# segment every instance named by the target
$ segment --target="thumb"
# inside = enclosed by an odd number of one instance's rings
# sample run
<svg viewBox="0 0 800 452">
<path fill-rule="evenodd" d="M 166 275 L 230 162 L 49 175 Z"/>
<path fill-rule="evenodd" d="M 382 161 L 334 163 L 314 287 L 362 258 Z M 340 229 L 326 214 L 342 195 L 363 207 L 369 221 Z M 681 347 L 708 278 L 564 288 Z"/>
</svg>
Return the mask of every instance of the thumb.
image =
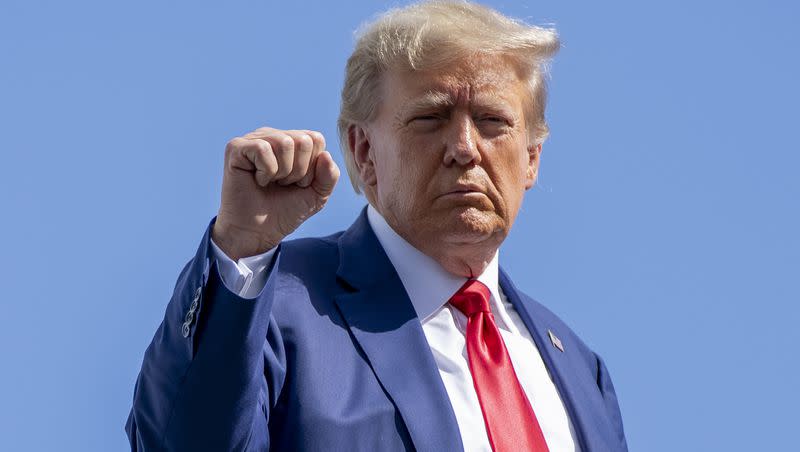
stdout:
<svg viewBox="0 0 800 452">
<path fill-rule="evenodd" d="M 314 178 L 311 184 L 314 191 L 321 197 L 328 197 L 332 192 L 340 176 L 340 171 L 329 152 L 323 151 L 317 156 L 314 172 Z"/>
</svg>

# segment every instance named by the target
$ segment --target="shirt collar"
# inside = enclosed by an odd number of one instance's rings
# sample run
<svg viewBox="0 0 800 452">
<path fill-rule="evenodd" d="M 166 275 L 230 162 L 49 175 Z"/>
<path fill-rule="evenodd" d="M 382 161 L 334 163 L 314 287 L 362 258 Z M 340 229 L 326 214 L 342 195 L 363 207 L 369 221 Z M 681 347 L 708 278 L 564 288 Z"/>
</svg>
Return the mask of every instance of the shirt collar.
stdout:
<svg viewBox="0 0 800 452">
<path fill-rule="evenodd" d="M 468 278 L 457 276 L 445 270 L 439 263 L 414 247 L 393 230 L 379 212 L 369 204 L 367 214 L 368 220 L 377 238 L 395 269 L 403 284 L 420 321 L 424 321 L 446 304 L 452 295 L 465 283 Z M 482 274 L 476 278 L 489 288 L 494 302 L 500 301 L 498 285 L 498 251 L 494 256 Z"/>
</svg>

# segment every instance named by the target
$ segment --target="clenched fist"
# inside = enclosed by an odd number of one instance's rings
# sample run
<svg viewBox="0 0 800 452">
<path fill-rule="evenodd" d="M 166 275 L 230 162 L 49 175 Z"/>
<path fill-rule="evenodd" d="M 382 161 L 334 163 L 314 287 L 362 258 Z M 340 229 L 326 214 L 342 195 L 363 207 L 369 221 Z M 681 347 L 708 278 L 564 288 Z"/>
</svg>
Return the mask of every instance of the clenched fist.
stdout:
<svg viewBox="0 0 800 452">
<path fill-rule="evenodd" d="M 212 231 L 213 240 L 233 260 L 261 253 L 278 245 L 280 241 L 323 207 L 331 194 L 340 174 L 339 169 L 325 148 L 325 139 L 320 132 L 305 130 L 281 130 L 264 127 L 230 141 L 226 147 L 221 203 L 217 218 Z"/>
</svg>

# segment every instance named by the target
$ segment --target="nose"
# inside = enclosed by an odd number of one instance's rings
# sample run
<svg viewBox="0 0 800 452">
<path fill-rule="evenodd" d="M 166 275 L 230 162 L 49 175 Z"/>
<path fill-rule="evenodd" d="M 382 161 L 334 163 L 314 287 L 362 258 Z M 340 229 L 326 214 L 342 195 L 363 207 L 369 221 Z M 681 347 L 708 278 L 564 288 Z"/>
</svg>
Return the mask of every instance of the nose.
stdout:
<svg viewBox="0 0 800 452">
<path fill-rule="evenodd" d="M 479 151 L 477 142 L 480 138 L 474 123 L 470 115 L 454 115 L 449 122 L 445 139 L 444 166 L 449 167 L 456 165 L 467 166 L 473 164 L 478 165 L 481 161 L 481 155 Z"/>
</svg>

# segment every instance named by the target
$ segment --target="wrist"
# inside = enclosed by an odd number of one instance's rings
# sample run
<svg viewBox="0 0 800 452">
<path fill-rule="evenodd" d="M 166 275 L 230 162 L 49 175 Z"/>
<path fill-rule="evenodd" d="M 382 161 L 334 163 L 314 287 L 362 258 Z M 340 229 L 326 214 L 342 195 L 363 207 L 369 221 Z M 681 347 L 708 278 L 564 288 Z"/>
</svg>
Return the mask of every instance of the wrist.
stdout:
<svg viewBox="0 0 800 452">
<path fill-rule="evenodd" d="M 265 233 L 254 229 L 232 224 L 218 217 L 212 228 L 211 236 L 215 243 L 231 260 L 236 261 L 241 258 L 261 254 L 278 246 L 283 237 L 279 237 Z"/>
</svg>

